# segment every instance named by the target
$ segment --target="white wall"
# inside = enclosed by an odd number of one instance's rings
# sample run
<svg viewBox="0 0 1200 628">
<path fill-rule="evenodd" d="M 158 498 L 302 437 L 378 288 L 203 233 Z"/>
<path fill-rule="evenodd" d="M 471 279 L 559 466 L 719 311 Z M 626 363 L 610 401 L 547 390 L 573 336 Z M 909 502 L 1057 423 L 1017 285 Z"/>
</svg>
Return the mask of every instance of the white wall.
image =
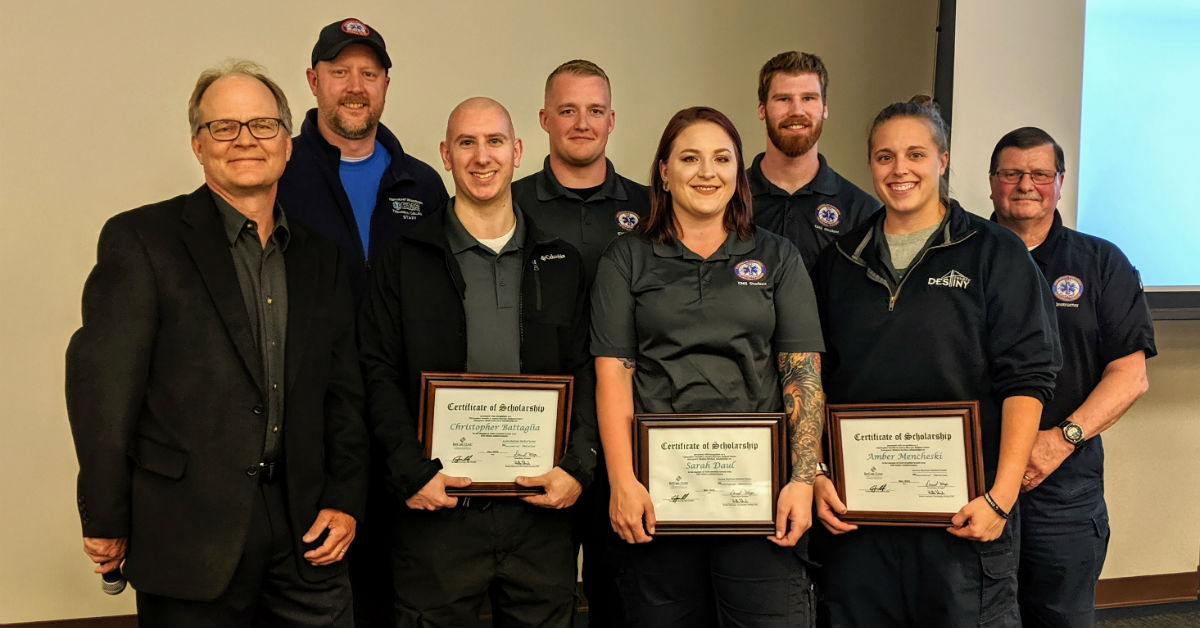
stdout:
<svg viewBox="0 0 1200 628">
<path fill-rule="evenodd" d="M 1158 356 L 1148 362 L 1149 392 L 1112 428 L 1104 434 L 1106 458 L 1106 491 L 1112 534 L 1102 578 L 1195 572 L 1200 559 L 1200 459 L 1197 453 L 1200 430 L 1200 321 L 1155 321 Z"/>
<path fill-rule="evenodd" d="M 866 124 L 883 105 L 932 88 L 936 0 L 899 3 L 877 0 L 840 3 L 773 0 L 613 0 L 597 3 L 528 0 L 505 2 L 414 0 L 405 2 L 213 1 L 196 4 L 147 0 L 4 2 L 0 24 L 0 85 L 0 205 L 7 227 L 0 232 L 0 328 L 4 329 L 0 383 L 6 439 L 0 445 L 3 515 L 0 520 L 8 567 L 0 572 L 0 623 L 132 613 L 134 596 L 104 597 L 81 550 L 74 494 L 75 462 L 63 403 L 63 351 L 79 320 L 80 287 L 94 260 L 96 235 L 104 220 L 119 211 L 194 189 L 203 179 L 188 147 L 185 103 L 198 72 L 231 56 L 249 57 L 265 65 L 288 93 L 298 118 L 312 103 L 303 75 L 319 27 L 347 16 L 357 16 L 384 33 L 394 65 L 385 121 L 413 154 L 434 164 L 448 111 L 465 96 L 489 94 L 508 105 L 528 151 L 518 177 L 540 169 L 546 141 L 535 120 L 545 76 L 559 62 L 581 56 L 598 62 L 613 78 L 617 127 L 609 151 L 619 170 L 645 181 L 652 151 L 668 117 L 682 107 L 704 103 L 724 110 L 738 124 L 751 155 L 763 145 L 762 127 L 755 117 L 757 70 L 768 57 L 784 49 L 804 49 L 821 55 L 831 70 L 830 115 L 821 147 L 835 167 L 869 190 L 864 145 Z M 250 20 L 268 20 L 269 27 L 252 28 Z"/>
<path fill-rule="evenodd" d="M 1066 150 L 1066 174 L 1059 207 L 1068 225 L 1074 225 L 1078 159 L 1084 0 L 1062 0 L 1051 2 L 1035 0 L 1013 0 L 1001 3 L 958 0 L 956 18 L 950 193 L 967 209 L 986 216 L 992 212 L 987 174 L 991 150 L 1002 135 L 1020 126 L 1037 126 L 1049 132 Z"/>
<path fill-rule="evenodd" d="M 1068 173 L 1059 207 L 1068 226 L 1075 225 L 1076 174 L 1078 167 L 1080 96 L 1082 71 L 1084 0 L 1013 0 L 1001 3 L 960 0 L 957 4 L 952 133 L 951 192 L 968 209 L 983 215 L 991 214 L 987 168 L 992 147 L 1005 132 L 1028 124 L 1045 129 L 1064 147 Z M 1160 355 L 1148 362 L 1150 390 L 1104 438 L 1107 459 L 1105 484 L 1113 532 L 1102 578 L 1196 572 L 1200 552 L 1200 456 L 1196 455 L 1200 429 L 1200 321 L 1156 321 L 1156 339 Z"/>
</svg>

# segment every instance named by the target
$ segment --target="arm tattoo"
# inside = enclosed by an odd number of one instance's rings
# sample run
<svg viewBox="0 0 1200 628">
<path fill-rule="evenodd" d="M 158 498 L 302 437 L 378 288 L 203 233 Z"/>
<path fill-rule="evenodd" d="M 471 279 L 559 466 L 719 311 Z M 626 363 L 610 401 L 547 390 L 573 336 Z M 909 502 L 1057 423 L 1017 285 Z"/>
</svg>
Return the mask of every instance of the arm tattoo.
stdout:
<svg viewBox="0 0 1200 628">
<path fill-rule="evenodd" d="M 635 366 L 635 362 L 633 359 L 625 358 L 618 358 L 621 364 L 627 369 L 633 369 Z"/>
<path fill-rule="evenodd" d="M 825 397 L 821 383 L 819 353 L 804 352 L 800 353 L 778 353 L 778 365 L 785 413 L 788 425 L 791 468 L 791 480 L 812 484 L 815 478 L 824 421 Z"/>
</svg>

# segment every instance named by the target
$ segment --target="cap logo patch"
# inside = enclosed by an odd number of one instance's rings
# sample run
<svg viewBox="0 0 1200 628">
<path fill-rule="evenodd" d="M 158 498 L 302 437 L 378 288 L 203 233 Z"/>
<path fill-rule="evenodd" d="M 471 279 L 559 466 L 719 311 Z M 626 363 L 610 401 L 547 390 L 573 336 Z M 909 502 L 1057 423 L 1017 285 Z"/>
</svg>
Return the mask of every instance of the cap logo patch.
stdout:
<svg viewBox="0 0 1200 628">
<path fill-rule="evenodd" d="M 762 280 L 766 275 L 766 268 L 762 261 L 750 259 L 741 262 L 735 266 L 734 273 L 737 278 L 743 281 L 753 282 Z"/>
<path fill-rule="evenodd" d="M 818 206 L 815 211 L 816 218 L 821 224 L 827 227 L 835 227 L 839 225 L 842 218 L 842 214 L 840 210 L 834 206 L 826 203 Z"/>
<path fill-rule="evenodd" d="M 341 30 L 345 33 L 365 37 L 370 35 L 370 29 L 363 23 L 355 19 L 347 19 L 341 23 Z"/>
<path fill-rule="evenodd" d="M 1068 302 L 1073 302 L 1079 299 L 1082 295 L 1084 288 L 1082 281 L 1077 277 L 1070 275 L 1064 275 L 1055 280 L 1052 286 L 1052 290 L 1056 298 L 1061 301 Z"/>
<path fill-rule="evenodd" d="M 618 211 L 615 216 L 615 220 L 619 227 L 626 231 L 631 231 L 638 225 L 640 218 L 637 213 L 630 211 Z"/>
</svg>

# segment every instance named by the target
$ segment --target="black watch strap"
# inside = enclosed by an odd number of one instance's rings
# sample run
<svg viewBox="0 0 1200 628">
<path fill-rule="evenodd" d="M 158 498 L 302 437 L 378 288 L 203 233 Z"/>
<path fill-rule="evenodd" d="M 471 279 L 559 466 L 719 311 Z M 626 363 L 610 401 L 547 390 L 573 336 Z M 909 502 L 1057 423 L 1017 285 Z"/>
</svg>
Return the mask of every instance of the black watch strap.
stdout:
<svg viewBox="0 0 1200 628">
<path fill-rule="evenodd" d="M 1064 439 L 1075 447 L 1078 447 L 1080 443 L 1084 440 L 1084 432 L 1081 426 L 1069 420 L 1063 420 L 1058 426 L 1062 433 Z"/>
</svg>

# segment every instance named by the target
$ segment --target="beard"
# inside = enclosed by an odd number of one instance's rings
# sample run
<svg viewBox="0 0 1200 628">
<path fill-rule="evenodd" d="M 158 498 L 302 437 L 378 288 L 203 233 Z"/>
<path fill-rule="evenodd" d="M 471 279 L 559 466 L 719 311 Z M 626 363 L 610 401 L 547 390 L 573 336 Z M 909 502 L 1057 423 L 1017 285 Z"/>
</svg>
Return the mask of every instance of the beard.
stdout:
<svg viewBox="0 0 1200 628">
<path fill-rule="evenodd" d="M 773 145 L 789 158 L 795 158 L 807 153 L 816 145 L 821 135 L 823 124 L 823 119 L 810 120 L 807 116 L 791 116 L 776 124 L 772 124 L 768 119 L 766 127 L 769 139 Z M 786 133 L 781 128 L 794 123 L 806 123 L 810 124 L 808 133 L 802 135 Z"/>
<path fill-rule="evenodd" d="M 332 131 L 343 138 L 354 140 L 363 139 L 370 136 L 376 130 L 380 116 L 381 110 L 373 108 L 367 99 L 353 96 L 348 96 L 338 101 L 338 106 L 345 104 L 365 104 L 368 112 L 367 116 L 360 124 L 354 124 L 342 119 L 336 106 L 330 110 L 321 112 L 322 116 Z"/>
</svg>

